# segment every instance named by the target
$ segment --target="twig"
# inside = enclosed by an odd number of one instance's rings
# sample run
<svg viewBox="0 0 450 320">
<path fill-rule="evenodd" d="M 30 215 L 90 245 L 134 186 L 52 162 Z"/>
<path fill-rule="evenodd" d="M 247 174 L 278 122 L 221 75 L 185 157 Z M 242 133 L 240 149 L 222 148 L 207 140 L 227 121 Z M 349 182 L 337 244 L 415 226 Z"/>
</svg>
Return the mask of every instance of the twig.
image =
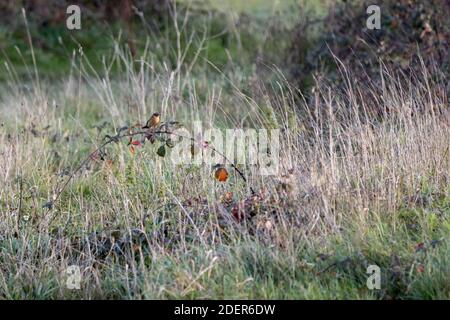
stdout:
<svg viewBox="0 0 450 320">
<path fill-rule="evenodd" d="M 89 154 L 71 174 L 56 194 L 51 201 L 47 202 L 43 207 L 44 208 L 52 209 L 54 204 L 60 197 L 62 193 L 65 189 L 69 183 L 74 177 L 92 158 L 95 154 L 99 152 L 108 145 L 114 142 L 119 142 L 123 138 L 132 137 L 138 135 L 144 135 L 150 133 L 147 131 L 137 131 L 139 132 L 128 133 L 120 135 L 120 131 L 117 135 L 111 137 L 105 136 L 109 139 Z M 224 154 L 220 152 L 212 146 L 208 144 L 204 147 L 218 153 L 226 162 L 230 164 L 233 169 L 237 172 L 246 185 L 248 185 L 247 179 L 241 170 L 237 168 L 235 164 L 227 158 Z M 155 131 L 150 134 L 166 134 L 188 139 L 192 142 L 196 143 L 197 142 L 194 138 L 186 136 L 169 131 Z M 249 186 L 251 193 L 255 194 L 253 187 Z"/>
<path fill-rule="evenodd" d="M 22 209 L 23 195 L 23 180 L 21 175 L 19 178 L 19 204 L 17 212 L 16 227 L 16 232 L 17 236 L 19 235 L 20 227 L 20 222 Z"/>
<path fill-rule="evenodd" d="M 230 164 L 232 168 L 236 171 L 245 183 L 247 184 L 247 180 L 245 176 L 240 169 L 238 169 L 234 163 L 227 158 L 224 154 L 208 144 L 205 147 L 209 149 L 214 152 L 218 153 L 226 162 Z M 160 131 L 155 133 L 169 134 L 180 137 L 186 139 L 190 139 L 194 143 L 198 142 L 193 138 L 191 137 L 187 137 L 176 133 L 164 131 Z M 255 193 L 251 186 L 249 186 L 250 190 L 254 195 Z"/>
</svg>

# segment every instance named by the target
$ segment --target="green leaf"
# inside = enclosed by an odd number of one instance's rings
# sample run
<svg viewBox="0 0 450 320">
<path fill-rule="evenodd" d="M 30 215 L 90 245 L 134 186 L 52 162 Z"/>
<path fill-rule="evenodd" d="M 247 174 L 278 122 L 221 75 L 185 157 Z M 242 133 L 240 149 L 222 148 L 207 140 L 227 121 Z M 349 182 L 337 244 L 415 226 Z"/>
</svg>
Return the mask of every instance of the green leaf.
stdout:
<svg viewBox="0 0 450 320">
<path fill-rule="evenodd" d="M 157 153 L 159 156 L 164 157 L 166 153 L 166 150 L 164 145 L 163 145 L 159 147 L 157 151 Z"/>
</svg>

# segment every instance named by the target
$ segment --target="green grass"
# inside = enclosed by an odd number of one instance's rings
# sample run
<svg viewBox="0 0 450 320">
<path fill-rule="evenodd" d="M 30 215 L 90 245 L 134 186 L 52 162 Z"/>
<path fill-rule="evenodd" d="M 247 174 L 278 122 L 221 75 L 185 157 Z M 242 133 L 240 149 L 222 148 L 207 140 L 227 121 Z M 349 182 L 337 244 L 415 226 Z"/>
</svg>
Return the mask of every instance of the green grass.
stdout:
<svg viewBox="0 0 450 320">
<path fill-rule="evenodd" d="M 81 291 L 64 289 L 64 276 L 58 273 L 58 265 L 52 265 L 39 271 L 32 280 L 23 275 L 19 277 L 22 281 L 14 281 L 14 276 L 22 272 L 12 268 L 9 275 L 4 275 L 3 297 L 17 299 L 29 298 L 46 299 L 58 297 L 73 298 L 134 298 L 158 299 L 162 298 L 177 299 L 382 299 L 448 299 L 450 289 L 446 280 L 450 276 L 448 230 L 438 234 L 445 239 L 435 245 L 425 242 L 425 250 L 416 252 L 416 241 L 404 240 L 407 233 L 387 229 L 381 234 L 368 234 L 364 240 L 355 240 L 353 232 L 346 234 L 344 239 L 329 240 L 317 249 L 304 244 L 290 248 L 289 254 L 284 250 L 263 246 L 256 238 L 208 249 L 196 245 L 179 252 L 153 254 L 137 264 L 135 271 L 127 270 L 123 261 L 111 259 L 101 266 L 94 267 L 95 273 L 85 270 Z M 377 264 L 382 270 L 382 290 L 369 290 L 366 286 L 366 269 L 369 264 Z M 2 247 L 3 263 L 9 265 L 14 256 L 22 253 L 26 246 L 36 246 L 36 239 L 25 244 L 15 241 Z M 329 256 L 323 261 L 318 257 L 325 252 Z M 424 266 L 424 272 L 417 271 L 420 265 Z M 398 257 L 398 264 L 392 257 Z M 44 242 L 50 239 L 41 238 Z"/>
</svg>

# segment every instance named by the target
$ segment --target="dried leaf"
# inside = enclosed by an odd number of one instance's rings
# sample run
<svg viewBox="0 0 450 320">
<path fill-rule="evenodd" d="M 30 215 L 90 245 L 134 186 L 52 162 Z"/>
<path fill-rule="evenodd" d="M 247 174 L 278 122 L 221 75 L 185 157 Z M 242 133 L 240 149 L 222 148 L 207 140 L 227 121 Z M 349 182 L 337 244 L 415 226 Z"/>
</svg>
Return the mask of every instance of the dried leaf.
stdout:
<svg viewBox="0 0 450 320">
<path fill-rule="evenodd" d="M 215 172 L 215 177 L 218 181 L 223 182 L 227 181 L 228 177 L 228 173 L 226 169 L 222 167 L 220 168 L 218 168 Z"/>
</svg>

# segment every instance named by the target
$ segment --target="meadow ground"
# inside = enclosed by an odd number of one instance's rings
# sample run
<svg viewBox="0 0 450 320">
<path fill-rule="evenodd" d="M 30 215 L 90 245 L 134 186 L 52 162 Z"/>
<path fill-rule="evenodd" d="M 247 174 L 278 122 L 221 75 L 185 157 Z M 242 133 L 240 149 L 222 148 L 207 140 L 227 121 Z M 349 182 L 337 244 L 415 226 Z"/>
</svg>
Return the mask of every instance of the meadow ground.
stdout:
<svg viewBox="0 0 450 320">
<path fill-rule="evenodd" d="M 55 79 L 40 75 L 40 65 L 26 65 L 25 80 L 10 65 L 2 76 L 0 111 L 0 299 L 97 298 L 142 299 L 450 299 L 450 117 L 441 111 L 446 107 L 445 84 L 431 80 L 424 69 L 419 85 L 381 68 L 383 83 L 381 94 L 375 90 L 370 100 L 370 85 L 358 83 L 340 66 L 349 86 L 343 93 L 317 81 L 309 99 L 303 99 L 275 66 L 267 66 L 271 81 L 269 86 L 257 73 L 239 68 L 229 61 L 226 70 L 209 63 L 201 51 L 188 54 L 177 44 L 169 48 L 166 56 L 147 49 L 133 59 L 128 50 L 111 38 L 112 54 L 97 66 L 80 51 L 74 54 L 66 74 Z M 266 176 L 250 166 L 238 165 L 246 181 L 227 163 L 229 178 L 224 182 L 216 181 L 213 167 L 206 165 L 179 166 L 169 161 L 172 150 L 166 141 L 129 145 L 128 136 L 109 144 L 99 152 L 89 154 L 125 127 L 142 124 L 157 110 L 163 121 L 178 121 L 189 131 L 197 120 L 205 128 L 280 129 L 280 168 L 276 175 Z M 381 288 L 373 291 L 367 287 L 369 265 L 379 266 L 381 273 Z M 80 269 L 80 289 L 70 288 L 70 265 Z M 382 115 L 379 121 L 370 111 L 376 104 Z M 165 157 L 158 151 L 165 144 Z M 200 36 L 198 48 L 206 43 Z M 165 58 L 175 56 L 175 63 Z"/>
</svg>

